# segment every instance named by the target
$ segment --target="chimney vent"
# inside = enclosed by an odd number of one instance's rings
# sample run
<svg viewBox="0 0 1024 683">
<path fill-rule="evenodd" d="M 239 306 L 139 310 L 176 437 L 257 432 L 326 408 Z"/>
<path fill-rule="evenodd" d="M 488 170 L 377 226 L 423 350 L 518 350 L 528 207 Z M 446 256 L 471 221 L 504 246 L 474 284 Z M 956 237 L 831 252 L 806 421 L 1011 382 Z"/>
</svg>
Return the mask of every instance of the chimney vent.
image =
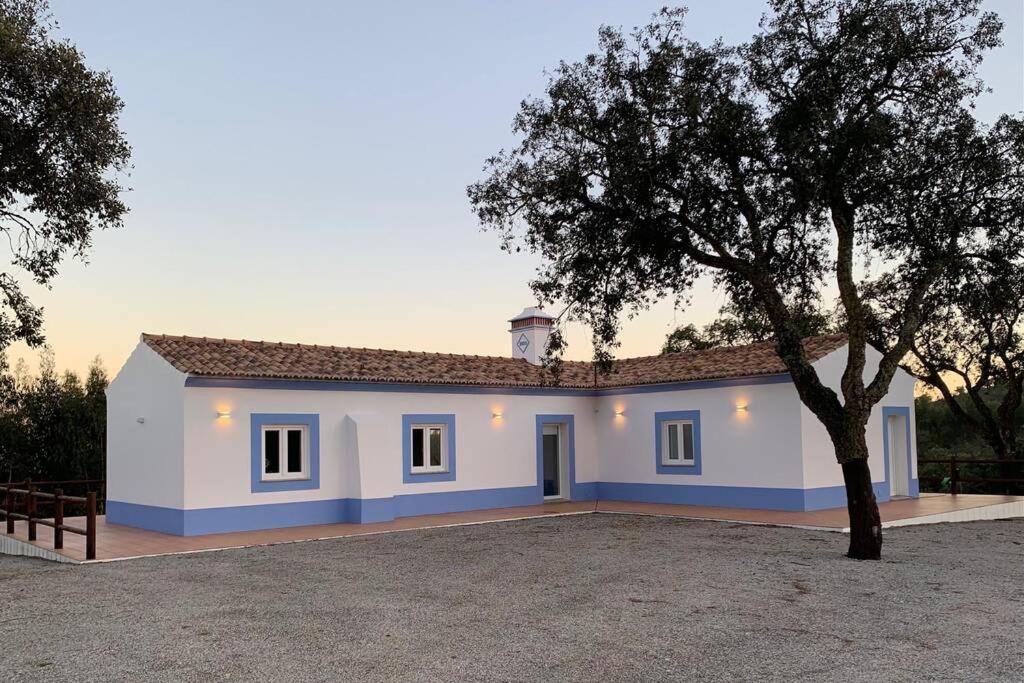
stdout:
<svg viewBox="0 0 1024 683">
<path fill-rule="evenodd" d="M 553 323 L 554 317 L 537 307 L 528 307 L 509 321 L 513 358 L 523 358 L 534 365 L 540 365 L 547 352 L 547 344 Z"/>
</svg>

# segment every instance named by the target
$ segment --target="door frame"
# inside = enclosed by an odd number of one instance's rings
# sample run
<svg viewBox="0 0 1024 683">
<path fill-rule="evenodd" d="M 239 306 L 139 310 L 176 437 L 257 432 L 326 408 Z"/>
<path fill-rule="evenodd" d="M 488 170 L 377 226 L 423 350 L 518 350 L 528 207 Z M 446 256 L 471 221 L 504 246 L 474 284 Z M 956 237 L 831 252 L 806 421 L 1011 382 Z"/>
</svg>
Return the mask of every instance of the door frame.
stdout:
<svg viewBox="0 0 1024 683">
<path fill-rule="evenodd" d="M 911 432 L 911 415 L 909 407 L 901 406 L 888 406 L 882 408 L 882 427 L 885 479 L 890 499 L 893 495 L 908 496 L 916 496 L 913 473 L 913 458 Z M 896 469 L 895 454 L 891 452 L 890 444 L 894 438 L 899 438 L 900 434 L 890 434 L 890 422 L 893 417 L 902 418 L 904 435 L 905 465 L 905 481 L 906 485 L 905 492 L 895 493 L 894 490 Z"/>
<path fill-rule="evenodd" d="M 576 498 L 575 463 L 575 445 L 574 416 L 570 414 L 537 414 L 536 419 L 536 487 L 541 501 L 548 500 L 559 500 L 568 501 Z M 543 488 L 543 446 L 544 426 L 555 425 L 559 427 L 560 473 L 560 489 L 558 498 L 545 499 Z"/>
<path fill-rule="evenodd" d="M 556 479 L 556 493 L 548 495 L 545 491 L 544 500 L 549 501 L 565 500 L 568 489 L 566 446 L 567 441 L 565 425 L 560 423 L 547 423 L 542 426 L 542 440 L 552 435 L 556 437 L 557 448 Z M 542 480 L 542 485 L 546 484 L 546 476 Z M 542 457 L 546 460 L 546 453 Z M 543 468 L 546 470 L 546 461 Z"/>
</svg>

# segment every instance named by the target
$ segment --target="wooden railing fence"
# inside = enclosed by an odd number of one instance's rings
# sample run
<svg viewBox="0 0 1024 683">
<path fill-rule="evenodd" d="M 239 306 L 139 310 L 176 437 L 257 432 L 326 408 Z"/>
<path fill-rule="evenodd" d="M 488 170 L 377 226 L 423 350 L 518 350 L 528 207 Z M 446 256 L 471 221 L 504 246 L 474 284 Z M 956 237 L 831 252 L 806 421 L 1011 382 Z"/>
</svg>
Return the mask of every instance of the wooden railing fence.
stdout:
<svg viewBox="0 0 1024 683">
<path fill-rule="evenodd" d="M 96 544 L 97 492 L 91 489 L 83 496 L 65 495 L 62 487 L 70 485 L 90 487 L 97 484 L 102 490 L 103 480 L 87 480 L 36 482 L 28 481 L 0 485 L 0 492 L 5 500 L 1 512 L 6 522 L 5 530 L 7 534 L 15 534 L 15 521 L 21 520 L 27 523 L 28 541 L 37 541 L 37 526 L 42 525 L 53 529 L 53 543 L 56 550 L 64 549 L 64 532 L 86 536 L 86 560 L 96 559 Z M 85 528 L 72 526 L 65 523 L 65 508 L 67 504 L 84 506 Z M 53 518 L 41 516 L 40 509 L 42 505 L 53 505 Z M 40 486 L 54 486 L 52 493 L 40 490 Z M 25 512 L 16 511 L 20 508 Z"/>
<path fill-rule="evenodd" d="M 943 465 L 948 467 L 947 473 L 940 475 L 932 475 L 919 473 L 919 481 L 930 481 L 942 483 L 948 479 L 950 493 L 955 495 L 962 492 L 962 484 L 967 483 L 1003 485 L 1024 485 L 1024 460 L 972 459 L 958 458 L 954 456 L 947 459 L 918 459 L 918 465 Z M 1005 471 L 1016 466 L 1023 476 L 1017 477 L 1007 477 L 965 476 L 963 470 L 975 467 L 994 465 Z"/>
</svg>

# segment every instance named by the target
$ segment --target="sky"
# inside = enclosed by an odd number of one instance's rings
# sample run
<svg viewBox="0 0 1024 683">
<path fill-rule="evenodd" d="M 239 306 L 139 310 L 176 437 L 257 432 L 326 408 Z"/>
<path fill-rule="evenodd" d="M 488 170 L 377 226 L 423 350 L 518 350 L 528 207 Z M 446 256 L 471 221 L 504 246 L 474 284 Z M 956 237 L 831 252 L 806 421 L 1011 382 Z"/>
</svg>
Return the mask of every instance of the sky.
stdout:
<svg viewBox="0 0 1024 683">
<path fill-rule="evenodd" d="M 593 51 L 600 24 L 626 27 L 645 23 L 667 0 L 480 0 L 305 2 L 50 0 L 60 31 L 82 50 L 90 67 L 109 71 L 125 104 L 121 124 L 134 150 L 126 200 L 131 210 L 122 229 L 97 233 L 87 263 L 67 262 L 50 290 L 29 287 L 34 302 L 45 307 L 47 337 L 59 367 L 82 372 L 96 355 L 115 373 L 144 332 L 494 355 L 511 354 L 506 320 L 534 302 L 528 284 L 539 261 L 530 255 L 501 252 L 496 234 L 481 231 L 466 201 L 465 186 L 480 179 L 485 158 L 515 143 L 509 125 L 521 99 L 544 92 L 545 70 Z M 1024 109 L 1024 0 L 989 0 L 985 6 L 1000 13 L 1006 24 L 1004 47 L 989 56 L 981 72 L 993 91 L 982 98 L 977 114 L 984 120 Z M 699 286 L 690 309 L 677 311 L 669 300 L 625 323 L 618 356 L 657 354 L 666 334 L 678 324 L 709 322 L 724 300 L 707 285 Z M 745 42 L 755 30 L 765 4 L 762 0 L 692 1 L 687 33 L 695 41 Z M 568 359 L 590 357 L 589 332 L 580 325 L 570 325 Z M 18 344 L 7 355 L 35 367 L 37 353 Z"/>
</svg>

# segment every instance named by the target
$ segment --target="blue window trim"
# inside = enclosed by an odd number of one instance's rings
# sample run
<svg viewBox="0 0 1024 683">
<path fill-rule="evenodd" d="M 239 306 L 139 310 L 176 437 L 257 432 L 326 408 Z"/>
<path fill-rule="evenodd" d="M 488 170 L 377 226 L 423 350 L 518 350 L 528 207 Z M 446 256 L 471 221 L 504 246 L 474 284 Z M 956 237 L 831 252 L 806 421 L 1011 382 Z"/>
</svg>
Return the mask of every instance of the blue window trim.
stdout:
<svg viewBox="0 0 1024 683">
<path fill-rule="evenodd" d="M 684 411 L 676 411 L 656 412 L 654 425 L 655 435 L 655 462 L 657 474 L 680 475 L 700 475 L 702 468 L 701 441 L 700 410 L 686 410 Z M 694 447 L 694 465 L 665 465 L 662 461 L 662 426 L 665 421 L 686 420 L 692 421 L 694 427 L 693 431 Z"/>
<path fill-rule="evenodd" d="M 545 425 L 564 425 L 566 429 L 568 445 L 566 451 L 567 459 L 569 490 L 562 496 L 568 500 L 577 500 L 582 497 L 577 487 L 575 469 L 575 445 L 574 414 L 537 414 L 536 419 L 536 471 L 537 481 L 536 486 L 539 496 L 543 501 L 543 430 Z"/>
<path fill-rule="evenodd" d="M 302 490 L 314 490 L 320 488 L 320 450 L 319 415 L 302 413 L 252 413 L 250 417 L 251 425 L 250 437 L 251 443 L 251 493 Z M 297 480 L 262 481 L 262 429 L 263 425 L 299 425 L 307 427 L 309 443 L 309 478 Z"/>
<path fill-rule="evenodd" d="M 884 406 L 882 410 L 882 427 L 884 462 L 885 474 L 884 478 L 887 495 L 891 496 L 892 488 L 889 443 L 889 416 L 901 416 L 905 418 L 905 429 L 908 487 L 908 494 L 912 497 L 917 497 L 919 493 L 919 480 L 913 477 L 913 458 L 911 434 L 912 424 L 909 406 Z"/>
<path fill-rule="evenodd" d="M 403 483 L 422 483 L 456 481 L 456 455 L 455 414 L 403 414 L 402 419 L 402 455 Z M 446 428 L 447 440 L 447 470 L 443 472 L 421 473 L 414 473 L 410 470 L 412 466 L 411 447 L 411 429 L 414 424 L 444 424 Z"/>
</svg>

